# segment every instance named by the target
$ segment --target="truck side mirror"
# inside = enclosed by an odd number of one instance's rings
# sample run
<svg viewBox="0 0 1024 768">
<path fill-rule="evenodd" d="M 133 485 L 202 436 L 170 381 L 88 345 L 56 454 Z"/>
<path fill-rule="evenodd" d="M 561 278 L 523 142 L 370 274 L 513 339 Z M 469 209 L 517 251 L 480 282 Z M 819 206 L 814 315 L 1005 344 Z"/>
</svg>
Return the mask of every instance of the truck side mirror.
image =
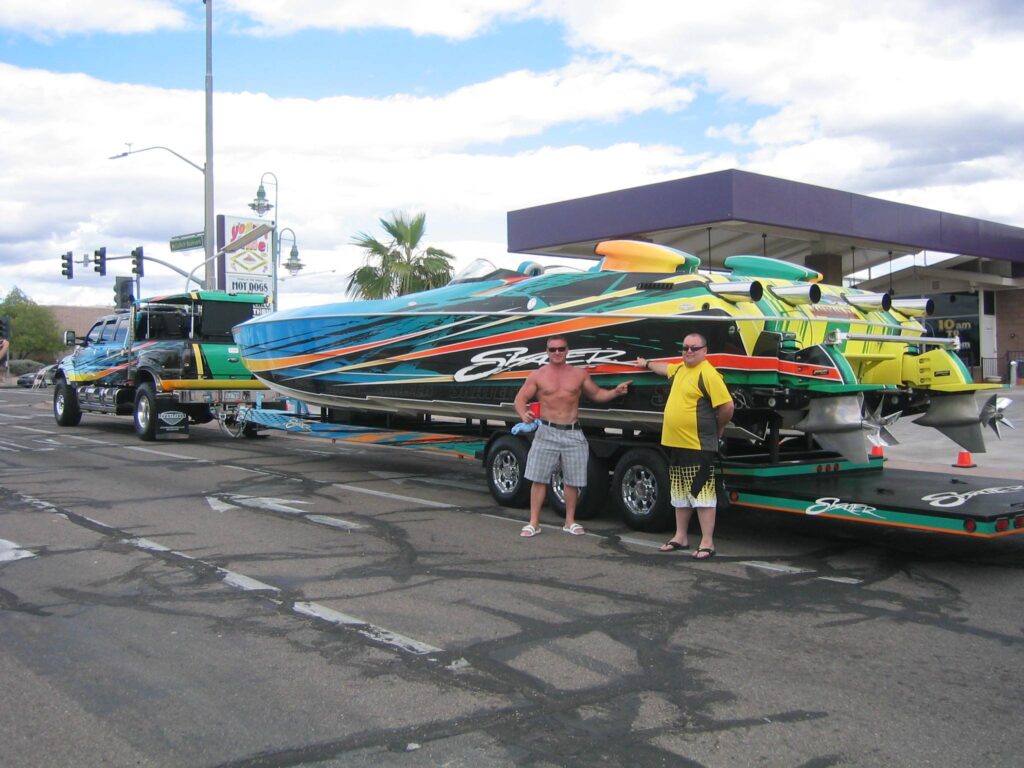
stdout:
<svg viewBox="0 0 1024 768">
<path fill-rule="evenodd" d="M 65 346 L 71 346 L 75 345 L 77 340 L 74 331 L 70 330 L 65 330 L 63 336 L 63 342 Z"/>
</svg>

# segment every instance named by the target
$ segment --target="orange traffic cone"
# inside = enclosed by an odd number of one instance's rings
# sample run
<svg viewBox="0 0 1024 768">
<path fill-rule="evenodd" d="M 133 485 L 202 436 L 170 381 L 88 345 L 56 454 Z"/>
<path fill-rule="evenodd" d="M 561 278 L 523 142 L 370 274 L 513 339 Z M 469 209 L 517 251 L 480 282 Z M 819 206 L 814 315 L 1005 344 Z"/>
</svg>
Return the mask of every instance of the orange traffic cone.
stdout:
<svg viewBox="0 0 1024 768">
<path fill-rule="evenodd" d="M 973 462 L 970 451 L 960 451 L 958 457 L 957 462 L 951 466 L 959 468 L 973 468 L 978 466 Z"/>
<path fill-rule="evenodd" d="M 878 445 L 873 445 L 870 450 L 870 458 L 884 458 L 884 451 L 882 446 Z"/>
</svg>

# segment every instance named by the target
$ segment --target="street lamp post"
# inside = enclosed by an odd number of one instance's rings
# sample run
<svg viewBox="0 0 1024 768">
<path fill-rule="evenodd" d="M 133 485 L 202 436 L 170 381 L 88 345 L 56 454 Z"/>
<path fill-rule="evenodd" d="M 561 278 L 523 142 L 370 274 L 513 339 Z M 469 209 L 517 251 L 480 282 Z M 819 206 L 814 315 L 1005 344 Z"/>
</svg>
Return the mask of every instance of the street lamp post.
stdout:
<svg viewBox="0 0 1024 768">
<path fill-rule="evenodd" d="M 206 285 L 212 289 L 216 288 L 216 269 L 213 259 L 215 252 L 215 245 L 213 233 L 213 206 L 211 181 L 212 177 L 212 169 L 208 166 L 201 166 L 169 147 L 159 145 L 138 149 L 132 149 L 130 144 L 126 144 L 130 149 L 107 159 L 119 159 L 134 154 L 157 149 L 168 152 L 197 170 L 204 175 L 205 179 L 204 238 L 204 245 L 206 272 Z"/>
<path fill-rule="evenodd" d="M 286 232 L 290 234 L 292 245 L 288 259 L 284 266 L 292 276 L 296 275 L 304 266 L 299 259 L 295 232 L 289 226 L 278 231 L 277 220 L 279 216 L 278 201 L 278 180 L 275 174 L 271 172 L 265 172 L 261 177 L 260 183 L 255 198 L 248 206 L 261 217 L 269 211 L 278 209 L 272 224 L 271 239 L 272 278 L 272 310 L 276 311 L 278 306 L 279 264 L 281 252 L 281 240 Z M 272 178 L 274 187 L 274 203 L 270 203 L 267 197 L 264 184 L 268 176 Z"/>
<path fill-rule="evenodd" d="M 215 219 L 214 204 L 213 139 L 213 85 L 212 62 L 212 10 L 213 0 L 204 0 L 206 11 L 206 63 L 205 86 L 205 166 L 204 175 L 205 179 L 204 194 L 204 239 L 206 263 L 206 288 L 212 290 L 219 289 L 217 264 L 213 257 L 216 252 L 214 237 L 214 223 Z"/>
<path fill-rule="evenodd" d="M 290 276 L 294 277 L 302 270 L 304 266 L 299 259 L 299 253 L 297 247 L 296 236 L 294 232 L 289 226 L 280 230 L 278 237 L 277 250 L 279 255 L 281 252 L 281 241 L 285 236 L 285 232 L 290 233 L 292 244 L 288 259 L 284 265 Z M 276 312 L 278 305 L 278 298 L 277 293 L 279 280 L 275 277 L 273 308 Z"/>
</svg>

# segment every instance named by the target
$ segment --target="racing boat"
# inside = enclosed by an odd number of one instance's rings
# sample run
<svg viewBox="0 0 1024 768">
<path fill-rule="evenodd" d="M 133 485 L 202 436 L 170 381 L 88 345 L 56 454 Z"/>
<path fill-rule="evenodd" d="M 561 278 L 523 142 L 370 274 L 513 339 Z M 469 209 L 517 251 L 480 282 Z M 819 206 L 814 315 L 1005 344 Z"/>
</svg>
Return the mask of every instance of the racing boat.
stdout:
<svg viewBox="0 0 1024 768">
<path fill-rule="evenodd" d="M 976 383 L 956 353 L 956 338 L 929 336 L 920 319 L 933 309 L 929 299 L 902 299 L 823 283 L 820 272 L 763 256 L 739 255 L 726 258 L 724 271 L 703 271 L 697 257 L 662 245 L 625 240 L 599 242 L 593 268 L 580 270 L 524 262 L 517 270 L 498 269 L 479 259 L 442 288 L 385 300 L 341 302 L 262 315 L 233 328 L 245 366 L 260 380 L 287 397 L 342 410 L 516 422 L 512 400 L 528 373 L 546 361 L 545 340 L 555 334 L 568 338 L 570 364 L 587 367 L 600 387 L 630 380 L 629 394 L 608 404 L 581 403 L 580 420 L 585 427 L 653 432 L 659 429 L 668 390 L 667 379 L 633 366 L 638 357 L 670 363 L 681 361 L 681 339 L 695 331 L 709 339 L 709 359 L 723 374 L 738 407 L 729 434 L 756 443 L 810 435 L 817 444 L 852 461 L 866 461 L 871 446 L 894 443 L 887 429 L 900 415 L 921 414 L 916 423 L 938 429 L 970 452 L 984 452 L 983 425 L 998 429 L 1010 400 L 994 394 L 979 408 L 975 393 L 1000 386 Z"/>
</svg>

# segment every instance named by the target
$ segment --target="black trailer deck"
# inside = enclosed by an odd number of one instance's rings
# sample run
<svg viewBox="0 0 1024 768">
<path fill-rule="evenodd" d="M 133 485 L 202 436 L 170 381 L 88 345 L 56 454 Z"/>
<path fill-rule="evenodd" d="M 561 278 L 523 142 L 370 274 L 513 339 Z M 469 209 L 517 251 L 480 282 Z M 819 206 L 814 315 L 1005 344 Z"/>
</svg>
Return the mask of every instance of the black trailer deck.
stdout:
<svg viewBox="0 0 1024 768">
<path fill-rule="evenodd" d="M 1024 532 L 1024 482 L 999 478 L 882 467 L 884 459 L 873 457 L 867 465 L 855 465 L 836 457 L 818 457 L 769 464 L 752 462 L 723 462 L 722 474 L 729 503 L 737 506 L 787 512 L 813 517 L 821 517 L 985 538 L 999 537 Z"/>
<path fill-rule="evenodd" d="M 726 497 L 733 506 L 779 511 L 802 515 L 984 538 L 1024 533 L 1024 482 L 981 476 L 886 468 L 882 457 L 873 457 L 865 464 L 854 464 L 832 453 L 802 451 L 774 458 L 761 454 L 723 459 L 720 472 Z M 401 447 L 466 459 L 483 459 L 488 430 L 478 425 L 448 422 L 399 424 L 397 419 L 389 426 L 372 426 L 318 421 L 313 415 L 256 409 L 243 410 L 243 418 L 262 427 L 301 433 L 350 444 Z"/>
</svg>

